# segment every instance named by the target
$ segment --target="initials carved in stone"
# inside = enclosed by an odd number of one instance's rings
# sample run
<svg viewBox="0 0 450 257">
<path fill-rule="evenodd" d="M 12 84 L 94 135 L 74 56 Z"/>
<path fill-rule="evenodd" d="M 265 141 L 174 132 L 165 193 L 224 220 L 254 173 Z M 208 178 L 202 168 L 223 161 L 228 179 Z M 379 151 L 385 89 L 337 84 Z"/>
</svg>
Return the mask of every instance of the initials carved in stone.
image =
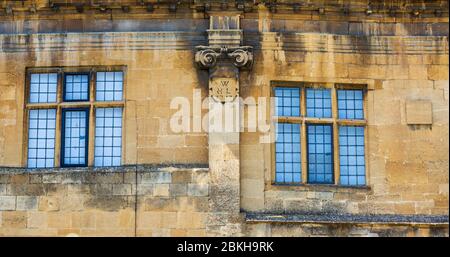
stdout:
<svg viewBox="0 0 450 257">
<path fill-rule="evenodd" d="M 209 84 L 210 96 L 216 101 L 224 103 L 224 102 L 228 102 L 232 101 L 238 96 L 239 92 L 237 80 L 233 78 L 212 78 Z"/>
</svg>

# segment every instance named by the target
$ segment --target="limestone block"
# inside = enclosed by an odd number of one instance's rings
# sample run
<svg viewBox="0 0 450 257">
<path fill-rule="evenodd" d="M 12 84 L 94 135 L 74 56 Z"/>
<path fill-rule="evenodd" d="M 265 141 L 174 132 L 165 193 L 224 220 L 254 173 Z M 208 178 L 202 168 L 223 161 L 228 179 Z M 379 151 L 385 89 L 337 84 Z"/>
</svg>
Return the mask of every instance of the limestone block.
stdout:
<svg viewBox="0 0 450 257">
<path fill-rule="evenodd" d="M 54 183 L 58 184 L 62 182 L 62 174 L 57 173 L 54 173 L 50 174 L 43 174 L 42 177 L 42 182 L 45 183 Z"/>
<path fill-rule="evenodd" d="M 192 183 L 199 184 L 208 184 L 209 182 L 209 170 L 207 169 L 197 169 L 193 171 L 192 179 Z"/>
<path fill-rule="evenodd" d="M 283 204 L 284 205 L 284 209 L 289 212 L 295 212 L 314 213 L 318 213 L 322 211 L 323 206 L 323 202 L 319 200 L 314 199 L 302 200 L 290 199 L 286 199 Z"/>
<path fill-rule="evenodd" d="M 250 211 L 262 211 L 267 210 L 263 207 L 265 207 L 265 199 L 262 197 L 256 198 L 246 197 L 242 195 L 241 196 L 241 207 L 243 210 Z"/>
<path fill-rule="evenodd" d="M 62 184 L 82 184 L 84 181 L 85 177 L 85 173 L 81 172 L 70 172 L 72 173 L 62 174 L 61 181 Z M 31 182 L 31 177 L 30 180 Z"/>
<path fill-rule="evenodd" d="M 171 229 L 170 232 L 170 236 L 173 237 L 186 237 L 187 235 L 187 230 L 183 229 Z"/>
<path fill-rule="evenodd" d="M 169 148 L 180 147 L 185 145 L 185 137 L 181 135 L 168 135 L 164 136 L 159 136 L 158 139 L 158 147 L 165 148 Z"/>
<path fill-rule="evenodd" d="M 137 194 L 140 195 L 153 195 L 153 191 L 154 185 L 152 184 L 138 184 L 137 189 Z M 135 186 L 136 185 L 132 185 L 134 189 Z"/>
<path fill-rule="evenodd" d="M 81 195 L 70 195 L 68 196 L 63 198 L 60 202 L 60 210 L 63 211 L 83 211 L 84 209 L 84 197 Z"/>
<path fill-rule="evenodd" d="M 170 195 L 169 191 L 170 187 L 169 184 L 155 184 L 154 186 L 154 190 L 153 192 L 154 196 L 168 196 Z"/>
<path fill-rule="evenodd" d="M 165 198 L 154 196 L 156 197 L 152 197 L 145 200 L 145 211 L 176 211 L 182 208 L 184 206 L 179 206 L 179 203 L 177 198 Z"/>
<path fill-rule="evenodd" d="M 27 174 L 15 174 L 11 176 L 10 181 L 11 184 L 27 184 L 29 180 Z"/>
<path fill-rule="evenodd" d="M 162 224 L 162 217 L 161 212 L 140 212 L 137 217 L 137 223 L 139 228 L 142 229 L 157 228 L 161 228 Z"/>
<path fill-rule="evenodd" d="M 11 212 L 3 212 L 2 215 L 2 227 L 7 228 L 26 228 L 27 226 L 27 212 L 23 211 L 13 211 Z"/>
<path fill-rule="evenodd" d="M 175 183 L 190 183 L 192 180 L 192 172 L 188 170 L 182 170 L 184 171 L 179 171 L 172 173 L 172 182 Z"/>
<path fill-rule="evenodd" d="M 428 68 L 428 79 L 433 80 L 448 80 L 449 78 L 449 69 L 448 65 L 429 65 Z"/>
<path fill-rule="evenodd" d="M 206 218 L 206 214 L 205 213 L 195 212 L 178 212 L 177 217 L 177 226 L 178 228 L 187 229 L 197 229 L 204 228 L 205 226 Z"/>
<path fill-rule="evenodd" d="M 406 104 L 406 120 L 407 124 L 412 125 L 429 125 L 433 123 L 432 116 L 432 103 L 429 101 L 407 101 Z"/>
<path fill-rule="evenodd" d="M 412 80 L 424 80 L 428 79 L 428 75 L 427 68 L 425 65 L 409 65 L 409 74 L 408 78 Z"/>
<path fill-rule="evenodd" d="M 16 197 L 14 196 L 0 196 L 0 211 L 8 211 L 15 210 L 16 208 Z"/>
<path fill-rule="evenodd" d="M 442 90 L 443 92 L 443 99 L 446 101 L 450 100 L 449 99 L 449 80 L 443 80 L 441 81 L 434 81 L 434 88 L 437 89 Z"/>
<path fill-rule="evenodd" d="M 385 65 L 354 65 L 352 64 L 348 66 L 348 76 L 351 78 L 355 78 L 362 79 L 360 78 L 380 79 L 385 79 L 388 67 Z"/>
<path fill-rule="evenodd" d="M 73 228 L 95 228 L 95 224 L 96 216 L 94 212 L 85 210 L 86 211 L 80 212 L 73 212 L 71 215 L 71 224 Z"/>
<path fill-rule="evenodd" d="M 38 204 L 38 197 L 36 196 L 17 196 L 17 205 L 16 209 L 19 210 L 23 211 L 32 210 L 37 210 Z"/>
<path fill-rule="evenodd" d="M 389 65 L 386 74 L 386 78 L 389 79 L 408 79 L 409 77 L 409 69 L 408 65 Z"/>
<path fill-rule="evenodd" d="M 119 227 L 122 228 L 133 228 L 134 226 L 135 211 L 131 210 L 128 209 L 126 210 L 119 211 L 118 216 Z"/>
<path fill-rule="evenodd" d="M 346 78 L 350 76 L 356 76 L 356 74 L 351 74 L 346 64 L 339 64 L 323 62 L 313 62 L 309 67 L 309 74 L 308 72 L 309 77 L 330 78 Z"/>
<path fill-rule="evenodd" d="M 124 174 L 120 172 L 121 173 L 111 172 L 107 172 L 103 173 L 96 173 L 91 175 L 95 175 L 95 183 L 106 184 L 106 183 L 111 184 L 118 184 L 123 183 L 124 179 Z"/>
<path fill-rule="evenodd" d="M 170 190 L 169 188 L 170 194 L 170 196 L 186 196 L 187 194 L 187 185 L 185 184 L 180 184 L 172 183 L 174 184 L 170 184 Z"/>
<path fill-rule="evenodd" d="M 113 195 L 132 195 L 132 185 L 130 184 L 113 184 L 112 189 L 113 187 Z"/>
<path fill-rule="evenodd" d="M 39 200 L 39 211 L 44 211 L 48 212 L 59 211 L 59 199 L 55 197 L 53 197 L 41 196 Z"/>
<path fill-rule="evenodd" d="M 48 216 L 48 227 L 51 228 L 59 228 L 57 229 L 70 228 L 71 226 L 71 216 L 69 213 L 61 212 L 52 212 L 47 214 Z"/>
<path fill-rule="evenodd" d="M 43 185 L 45 184 L 9 184 L 7 188 L 7 194 L 10 195 L 23 195 L 36 196 L 43 195 L 46 193 L 44 192 L 52 193 L 54 189 L 55 190 L 57 190 L 53 187 L 48 187 Z M 47 188 L 50 191 L 46 191 Z"/>
<path fill-rule="evenodd" d="M 196 146 L 207 147 L 208 141 L 208 137 L 204 135 L 188 135 L 186 136 L 185 137 L 185 144 L 188 146 Z"/>
<path fill-rule="evenodd" d="M 209 185 L 207 184 L 195 184 L 189 183 L 188 186 L 188 195 L 191 196 L 208 196 L 209 192 Z"/>
<path fill-rule="evenodd" d="M 47 213 L 38 211 L 31 211 L 27 212 L 27 228 L 46 228 L 48 224 L 47 217 Z"/>
<path fill-rule="evenodd" d="M 189 147 L 184 147 L 172 149 L 171 150 L 174 154 L 174 158 L 170 159 L 165 159 L 164 161 L 166 162 L 170 162 L 174 160 L 177 160 L 177 162 L 182 163 L 207 163 L 208 161 L 208 149 L 206 146 L 202 147 L 191 147 L 187 146 Z"/>
<path fill-rule="evenodd" d="M 99 211 L 100 212 L 96 212 L 96 228 L 114 228 L 112 229 L 119 227 L 119 212 L 115 212 Z"/>
<path fill-rule="evenodd" d="M 134 206 L 134 197 L 120 196 L 108 196 L 104 195 L 106 196 L 90 196 L 85 199 L 84 200 L 83 205 L 86 209 L 90 208 L 97 209 L 105 211 L 117 211 L 122 209 L 131 208 Z"/>
<path fill-rule="evenodd" d="M 186 236 L 189 237 L 204 237 L 206 236 L 206 232 L 205 229 L 189 229 L 188 231 L 187 229 L 187 233 Z"/>
<path fill-rule="evenodd" d="M 93 191 L 95 195 L 104 195 L 106 196 L 113 195 L 113 184 L 96 184 L 90 186 L 91 190 L 92 193 Z"/>
<path fill-rule="evenodd" d="M 250 198 L 263 198 L 264 196 L 264 184 L 263 180 L 259 179 L 241 179 L 241 192 L 242 196 Z"/>
<path fill-rule="evenodd" d="M 162 217 L 162 227 L 165 228 L 170 228 L 172 229 L 177 228 L 177 212 L 163 212 L 161 213 Z"/>
<path fill-rule="evenodd" d="M 332 192 L 316 192 L 315 197 L 322 200 L 332 200 L 334 196 L 334 193 Z"/>
<path fill-rule="evenodd" d="M 167 172 L 147 172 L 149 173 L 145 173 L 141 174 L 141 181 L 139 181 L 143 184 L 147 184 L 152 183 L 158 184 L 171 183 L 172 179 L 171 173 Z"/>
<path fill-rule="evenodd" d="M 15 100 L 16 96 L 16 86 L 14 85 L 1 85 L 0 83 L 0 99 L 5 100 Z"/>
<path fill-rule="evenodd" d="M 11 176 L 8 174 L 0 174 L 0 183 L 5 184 L 10 183 L 11 179 Z"/>
<path fill-rule="evenodd" d="M 5 184 L 0 184 L 0 196 L 5 195 L 6 195 L 7 190 L 5 189 L 7 189 L 7 185 Z"/>
</svg>

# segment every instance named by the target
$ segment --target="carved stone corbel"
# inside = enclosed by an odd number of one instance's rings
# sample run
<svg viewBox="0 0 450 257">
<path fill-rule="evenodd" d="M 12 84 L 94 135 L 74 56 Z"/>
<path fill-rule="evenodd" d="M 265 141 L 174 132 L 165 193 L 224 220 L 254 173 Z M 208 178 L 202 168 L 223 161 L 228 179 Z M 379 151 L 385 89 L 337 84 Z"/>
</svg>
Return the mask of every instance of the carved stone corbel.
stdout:
<svg viewBox="0 0 450 257">
<path fill-rule="evenodd" d="M 200 46 L 196 47 L 197 51 L 195 55 L 195 61 L 200 69 L 208 69 L 213 68 L 217 64 L 218 60 L 227 61 L 231 61 L 236 68 L 243 69 L 251 69 L 253 62 L 253 56 L 252 47 L 248 46 L 234 47 L 219 47 Z"/>
<path fill-rule="evenodd" d="M 220 51 L 219 53 L 217 52 L 213 49 L 205 47 L 197 47 L 197 51 L 195 55 L 195 61 L 199 68 L 203 69 L 207 69 L 212 68 L 216 65 L 217 61 L 217 58 L 221 55 Z"/>
<path fill-rule="evenodd" d="M 253 56 L 252 47 L 244 46 L 239 48 L 235 49 L 228 53 L 228 57 L 233 59 L 233 64 L 238 68 L 247 69 L 251 69 L 251 68 L 253 64 Z"/>
</svg>

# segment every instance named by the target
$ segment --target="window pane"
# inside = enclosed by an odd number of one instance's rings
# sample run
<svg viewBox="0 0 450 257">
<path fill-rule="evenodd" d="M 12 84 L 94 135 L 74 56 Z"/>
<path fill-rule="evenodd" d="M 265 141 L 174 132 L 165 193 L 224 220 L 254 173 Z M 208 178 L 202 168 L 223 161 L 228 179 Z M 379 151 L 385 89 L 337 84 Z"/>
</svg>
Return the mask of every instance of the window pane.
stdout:
<svg viewBox="0 0 450 257">
<path fill-rule="evenodd" d="M 275 92 L 276 110 L 277 116 L 300 116 L 300 88 L 276 87 Z"/>
<path fill-rule="evenodd" d="M 339 119 L 364 119 L 363 104 L 363 90 L 338 90 L 337 99 L 338 97 L 338 107 Z"/>
<path fill-rule="evenodd" d="M 28 140 L 28 168 L 47 168 L 54 167 L 55 136 L 56 110 L 54 109 L 41 109 L 37 110 L 29 110 L 29 117 Z"/>
<path fill-rule="evenodd" d="M 316 89 L 306 88 L 306 107 L 307 117 L 322 118 L 332 118 L 331 105 L 331 89 Z"/>
<path fill-rule="evenodd" d="M 63 134 L 64 132 L 63 141 L 63 166 L 86 166 L 87 148 L 87 128 L 88 110 L 65 110 L 63 117 Z"/>
<path fill-rule="evenodd" d="M 307 130 L 308 128 L 308 183 L 321 183 L 328 184 L 333 183 L 333 163 L 332 138 L 332 125 L 308 125 Z"/>
<path fill-rule="evenodd" d="M 117 166 L 121 165 L 121 159 L 122 121 L 122 108 L 96 108 L 95 149 L 95 166 Z"/>
<path fill-rule="evenodd" d="M 76 75 L 66 75 L 65 78 L 65 87 L 64 100 L 67 101 L 88 101 L 89 99 L 89 75 L 85 74 L 80 74 Z"/>
<path fill-rule="evenodd" d="M 339 129 L 340 159 L 340 184 L 342 185 L 361 186 L 365 185 L 365 165 L 364 138 L 364 127 L 341 126 Z"/>
<path fill-rule="evenodd" d="M 123 72 L 97 72 L 96 87 L 96 101 L 121 101 L 123 97 Z"/>
<path fill-rule="evenodd" d="M 279 123 L 277 124 L 276 153 L 276 172 L 275 181 L 278 183 L 301 183 L 301 163 L 300 140 L 300 124 Z"/>
<path fill-rule="evenodd" d="M 52 103 L 56 102 L 57 88 L 57 73 L 43 73 L 41 74 L 31 74 L 29 100 L 30 103 Z"/>
</svg>

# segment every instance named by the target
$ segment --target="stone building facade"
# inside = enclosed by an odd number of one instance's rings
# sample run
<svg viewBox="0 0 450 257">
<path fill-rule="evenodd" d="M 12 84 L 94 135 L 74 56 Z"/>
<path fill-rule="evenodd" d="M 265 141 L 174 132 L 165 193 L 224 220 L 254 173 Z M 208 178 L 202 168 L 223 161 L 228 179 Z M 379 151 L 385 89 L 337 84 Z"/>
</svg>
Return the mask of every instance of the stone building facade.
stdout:
<svg viewBox="0 0 450 257">
<path fill-rule="evenodd" d="M 449 188 L 449 92 L 448 1 L 310 0 L 242 1 L 64 0 L 1 1 L 0 12 L 0 236 L 9 236 L 384 236 L 448 236 Z M 233 120 L 224 123 L 236 129 L 215 131 L 212 119 L 202 119 L 212 110 L 234 112 Z M 189 130 L 174 131 L 173 120 L 186 102 L 192 109 L 185 114 Z"/>
</svg>

